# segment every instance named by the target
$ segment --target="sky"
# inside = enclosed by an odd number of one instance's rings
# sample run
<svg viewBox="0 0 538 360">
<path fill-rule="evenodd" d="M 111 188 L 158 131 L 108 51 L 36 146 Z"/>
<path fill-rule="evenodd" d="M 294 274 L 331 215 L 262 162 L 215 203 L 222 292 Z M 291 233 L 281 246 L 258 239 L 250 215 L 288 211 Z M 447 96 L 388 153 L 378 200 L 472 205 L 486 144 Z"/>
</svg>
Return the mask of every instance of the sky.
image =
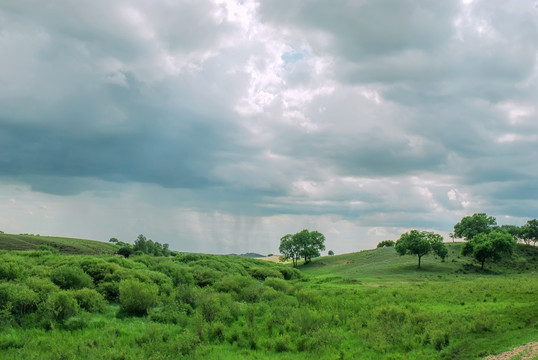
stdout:
<svg viewBox="0 0 538 360">
<path fill-rule="evenodd" d="M 538 215 L 538 0 L 465 0 L 461 1 L 393 0 L 262 0 L 96 1 L 2 0 L 0 8 L 0 231 L 74 237 L 107 241 L 112 237 L 132 243 L 139 233 L 181 251 L 222 254 L 252 252 L 277 254 L 280 237 L 306 229 L 321 231 L 326 237 L 326 248 L 338 254 L 373 248 L 381 240 L 394 239 L 410 229 L 435 231 L 446 237 L 461 217 L 484 211 L 500 224 L 522 224 Z"/>
</svg>

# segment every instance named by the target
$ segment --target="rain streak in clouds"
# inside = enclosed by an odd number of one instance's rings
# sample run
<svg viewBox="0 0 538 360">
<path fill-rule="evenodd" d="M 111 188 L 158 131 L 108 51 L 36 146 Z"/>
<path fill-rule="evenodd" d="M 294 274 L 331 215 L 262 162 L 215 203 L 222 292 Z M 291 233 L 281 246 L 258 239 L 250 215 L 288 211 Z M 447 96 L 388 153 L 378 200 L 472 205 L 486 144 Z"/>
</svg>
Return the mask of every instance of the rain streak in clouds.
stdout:
<svg viewBox="0 0 538 360">
<path fill-rule="evenodd" d="M 533 1 L 350 1 L 182 1 L 153 4 L 143 1 L 91 2 L 7 0 L 0 5 L 0 230 L 12 233 L 26 232 L 107 240 L 112 236 L 131 243 L 140 232 L 177 250 L 217 253 L 244 252 L 277 252 L 280 236 L 306 228 L 319 230 L 327 236 L 327 248 L 339 253 L 374 247 L 382 239 L 394 239 L 411 228 L 434 230 L 446 235 L 462 216 L 485 211 L 503 223 L 522 224 L 538 211 L 538 110 L 538 4 Z"/>
</svg>

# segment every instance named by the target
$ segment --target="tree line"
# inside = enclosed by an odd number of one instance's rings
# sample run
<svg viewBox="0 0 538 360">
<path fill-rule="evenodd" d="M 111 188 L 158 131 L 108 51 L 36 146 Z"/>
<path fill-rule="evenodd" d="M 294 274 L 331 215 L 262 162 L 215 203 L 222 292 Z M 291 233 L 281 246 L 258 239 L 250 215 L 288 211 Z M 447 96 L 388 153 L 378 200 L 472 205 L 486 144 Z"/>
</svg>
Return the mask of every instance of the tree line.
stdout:
<svg viewBox="0 0 538 360">
<path fill-rule="evenodd" d="M 482 270 L 487 261 L 496 261 L 512 255 L 516 243 L 521 240 L 529 246 L 532 241 L 535 246 L 538 239 L 538 219 L 528 220 L 523 226 L 507 225 L 498 226 L 495 218 L 484 213 L 476 213 L 471 216 L 465 216 L 454 227 L 454 232 L 450 234 L 451 239 L 463 238 L 465 242 L 461 253 L 465 256 L 470 256 L 480 263 Z M 393 247 L 401 255 L 418 255 L 418 268 L 421 264 L 421 258 L 432 251 L 443 260 L 447 257 L 448 251 L 441 235 L 431 232 L 412 230 L 401 235 L 397 241 L 385 240 L 378 244 L 376 248 Z"/>
<path fill-rule="evenodd" d="M 112 238 L 108 241 L 115 244 L 120 247 L 116 253 L 125 257 L 128 257 L 133 254 L 147 254 L 155 256 L 164 256 L 166 257 L 175 254 L 169 248 L 169 244 L 166 243 L 162 244 L 156 241 L 150 239 L 148 240 L 144 235 L 140 234 L 134 242 L 134 245 L 120 241 L 116 238 Z"/>
</svg>

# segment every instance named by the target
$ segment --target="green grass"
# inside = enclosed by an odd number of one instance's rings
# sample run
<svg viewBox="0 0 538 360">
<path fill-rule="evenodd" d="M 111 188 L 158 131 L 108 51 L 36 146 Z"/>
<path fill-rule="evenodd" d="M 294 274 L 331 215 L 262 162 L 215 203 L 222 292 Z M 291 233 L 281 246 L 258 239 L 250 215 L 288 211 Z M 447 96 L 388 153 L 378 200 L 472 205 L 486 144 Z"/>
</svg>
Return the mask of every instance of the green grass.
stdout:
<svg viewBox="0 0 538 360">
<path fill-rule="evenodd" d="M 0 358 L 14 359 L 308 359 L 315 357 L 319 359 L 480 359 L 538 339 L 538 308 L 535 303 L 538 292 L 537 260 L 538 248 L 519 245 L 512 259 L 496 264 L 490 263 L 484 272 L 471 259 L 459 256 L 460 244 L 450 244 L 449 258 L 445 262 L 426 256 L 419 271 L 416 256 L 399 256 L 390 248 L 319 258 L 295 271 L 291 266 L 238 257 L 195 254 L 181 254 L 171 258 L 140 256 L 125 259 L 104 255 L 95 256 L 55 254 L 49 251 L 0 251 Z M 141 289 L 154 289 L 136 316 L 129 312 L 128 302 L 122 301 L 121 292 L 127 282 Z M 66 269 L 73 269 L 71 278 L 67 276 Z"/>
<path fill-rule="evenodd" d="M 112 254 L 117 251 L 117 246 L 112 244 L 99 241 L 71 238 L 45 236 L 22 234 L 18 235 L 10 234 L 0 234 L 0 250 L 36 250 L 40 245 L 44 245 L 52 247 L 64 254 L 85 254 L 89 255 Z"/>
</svg>

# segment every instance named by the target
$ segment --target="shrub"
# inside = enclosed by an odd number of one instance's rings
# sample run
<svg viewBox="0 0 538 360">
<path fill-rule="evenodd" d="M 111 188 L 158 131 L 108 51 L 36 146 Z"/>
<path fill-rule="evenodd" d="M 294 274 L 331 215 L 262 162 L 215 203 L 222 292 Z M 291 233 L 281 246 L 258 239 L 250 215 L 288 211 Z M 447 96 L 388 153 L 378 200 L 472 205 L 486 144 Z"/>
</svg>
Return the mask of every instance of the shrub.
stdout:
<svg viewBox="0 0 538 360">
<path fill-rule="evenodd" d="M 128 314 L 139 316 L 146 315 L 149 309 L 156 305 L 158 298 L 159 289 L 157 285 L 149 283 L 143 283 L 136 280 L 122 280 L 119 286 L 119 296 L 121 309 Z"/>
<path fill-rule="evenodd" d="M 265 279 L 264 284 L 264 285 L 272 288 L 278 291 L 280 291 L 286 293 L 291 293 L 293 289 L 293 286 L 292 286 L 285 281 L 284 280 L 272 277 L 270 277 Z"/>
<path fill-rule="evenodd" d="M 221 277 L 220 273 L 212 269 L 205 268 L 201 266 L 196 266 L 193 270 L 193 275 L 195 282 L 198 286 L 203 287 L 214 284 Z"/>
<path fill-rule="evenodd" d="M 84 288 L 79 290 L 74 291 L 74 296 L 78 303 L 80 307 L 87 311 L 92 312 L 100 312 L 104 310 L 106 306 L 106 302 L 104 298 L 100 293 L 93 289 Z"/>
<path fill-rule="evenodd" d="M 26 271 L 24 267 L 20 265 L 10 261 L 2 261 L 0 264 L 0 280 L 4 279 L 10 281 L 14 280 L 18 278 L 25 278 Z"/>
<path fill-rule="evenodd" d="M 119 282 L 105 281 L 107 282 L 103 282 L 98 285 L 97 290 L 107 301 L 111 302 L 115 302 L 119 300 Z"/>
<path fill-rule="evenodd" d="M 33 276 L 35 277 L 30 277 L 26 279 L 25 284 L 38 295 L 39 301 L 40 302 L 47 300 L 48 295 L 54 292 L 59 292 L 59 287 L 53 283 L 50 279 L 37 277 Z"/>
<path fill-rule="evenodd" d="M 257 267 L 253 267 L 248 270 L 249 274 L 253 277 L 259 280 L 264 280 L 268 277 L 283 278 L 283 274 L 279 271 L 274 269 L 268 268 Z"/>
<path fill-rule="evenodd" d="M 62 289 L 80 289 L 86 287 L 93 287 L 93 282 L 91 277 L 87 274 L 80 268 L 73 266 L 65 265 L 54 269 L 51 275 L 51 280 Z"/>
<path fill-rule="evenodd" d="M 53 247 L 46 245 L 42 244 L 38 246 L 36 250 L 42 252 L 47 252 L 51 254 L 59 254 L 59 251 Z"/>
<path fill-rule="evenodd" d="M 11 307 L 11 313 L 18 315 L 23 315 L 27 313 L 32 312 L 36 309 L 38 301 L 38 295 L 24 284 L 8 283 L 2 283 L 0 286 L 0 308 L 7 308 Z"/>
<path fill-rule="evenodd" d="M 181 284 L 191 284 L 195 282 L 193 276 L 187 267 L 183 265 L 177 264 L 168 261 L 159 263 L 150 267 L 151 270 L 160 272 L 166 275 L 171 278 L 174 286 L 177 286 Z"/>
<path fill-rule="evenodd" d="M 216 320 L 220 315 L 222 311 L 223 311 L 216 295 L 211 293 L 207 293 L 205 294 L 201 294 L 197 301 L 197 305 L 200 310 L 204 320 L 208 322 L 212 322 Z"/>
<path fill-rule="evenodd" d="M 60 291 L 50 295 L 47 300 L 42 306 L 41 311 L 44 316 L 44 319 L 51 320 L 59 321 L 63 321 L 74 315 L 78 314 L 78 303 L 74 297 L 72 292 L 66 291 Z"/>
<path fill-rule="evenodd" d="M 299 279 L 302 278 L 302 275 L 300 271 L 294 268 L 288 267 L 280 267 L 279 270 L 285 280 Z"/>
</svg>

